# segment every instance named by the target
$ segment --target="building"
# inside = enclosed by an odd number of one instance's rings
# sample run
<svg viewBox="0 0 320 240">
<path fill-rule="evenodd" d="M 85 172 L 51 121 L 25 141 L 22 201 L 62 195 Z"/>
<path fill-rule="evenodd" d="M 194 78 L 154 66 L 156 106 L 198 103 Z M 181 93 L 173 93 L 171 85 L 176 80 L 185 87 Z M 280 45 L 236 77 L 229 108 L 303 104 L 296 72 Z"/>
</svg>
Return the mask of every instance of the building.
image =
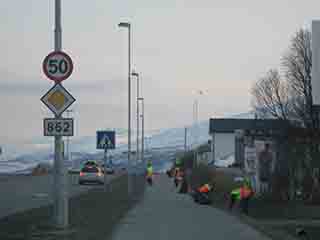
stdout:
<svg viewBox="0 0 320 240">
<path fill-rule="evenodd" d="M 212 157 L 211 162 L 220 159 L 224 159 L 233 155 L 236 163 L 242 165 L 243 161 L 243 155 L 244 149 L 241 149 L 245 146 L 239 143 L 239 140 L 242 134 L 243 135 L 242 131 L 246 130 L 259 132 L 259 131 L 263 132 L 267 131 L 276 132 L 282 132 L 288 129 L 289 125 L 287 121 L 274 119 L 226 119 L 222 118 L 222 119 L 215 118 L 210 120 L 209 127 L 209 133 L 212 139 L 211 144 L 212 144 L 211 148 L 212 152 L 211 157 Z"/>
</svg>

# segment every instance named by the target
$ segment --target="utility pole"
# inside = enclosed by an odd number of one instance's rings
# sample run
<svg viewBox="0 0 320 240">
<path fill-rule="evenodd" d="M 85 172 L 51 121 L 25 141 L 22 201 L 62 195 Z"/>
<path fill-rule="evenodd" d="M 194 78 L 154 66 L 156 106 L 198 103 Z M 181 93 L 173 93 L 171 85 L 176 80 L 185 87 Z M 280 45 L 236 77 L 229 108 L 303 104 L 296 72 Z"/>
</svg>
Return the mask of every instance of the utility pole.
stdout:
<svg viewBox="0 0 320 240">
<path fill-rule="evenodd" d="M 142 160 L 144 167 L 146 166 L 144 156 L 144 144 L 145 138 L 144 140 L 145 124 L 145 119 L 144 104 L 144 99 L 143 97 L 142 106 L 142 150 L 141 148 L 142 156 Z"/>
<path fill-rule="evenodd" d="M 139 129 L 140 127 L 140 123 L 139 118 L 140 120 L 139 105 L 140 93 L 139 80 L 140 82 L 139 74 L 134 71 L 131 75 L 136 77 L 137 81 L 137 88 L 136 105 L 136 112 L 137 110 L 136 117 L 137 126 L 136 139 L 136 162 L 137 164 L 140 159 L 141 161 L 140 156 L 141 158 L 139 151 L 139 137 L 140 133 Z"/>
<path fill-rule="evenodd" d="M 142 119 L 142 134 L 141 149 L 141 159 L 144 167 L 146 167 L 146 165 L 144 159 L 144 129 L 145 131 L 144 126 L 144 116 L 145 118 L 144 109 L 144 99 L 145 98 L 141 97 L 137 99 L 140 101 L 141 101 L 142 107 L 142 114 L 140 116 Z"/>
<path fill-rule="evenodd" d="M 194 158 L 195 162 L 195 166 L 197 166 L 198 158 L 197 160 L 198 155 L 198 151 L 197 146 L 199 143 L 200 126 L 199 125 L 199 102 L 198 95 L 203 95 L 209 91 L 205 90 L 198 90 L 196 94 L 197 94 L 196 98 L 194 102 L 194 117 L 195 127 L 194 125 L 195 131 L 195 138 L 196 146 L 194 152 L 195 150 Z"/>
<path fill-rule="evenodd" d="M 186 154 L 187 151 L 187 128 L 185 127 L 184 141 L 184 150 Z"/>
<path fill-rule="evenodd" d="M 64 159 L 62 149 L 63 151 L 63 145 L 62 136 L 55 136 L 55 150 L 54 173 L 54 188 L 53 186 L 54 194 L 53 192 L 54 200 L 54 221 L 56 226 L 60 228 L 66 228 L 68 225 L 68 204 L 67 179 L 67 174 L 63 159 Z M 62 51 L 62 38 L 61 15 L 61 0 L 55 0 L 55 43 L 54 41 L 55 47 L 55 51 Z M 57 114 L 55 118 L 60 118 Z"/>
<path fill-rule="evenodd" d="M 198 145 L 197 147 L 198 141 L 198 130 L 199 132 L 198 125 L 198 102 L 197 98 L 194 102 L 194 107 L 193 105 L 194 109 L 193 108 L 194 112 L 194 122 L 195 126 L 194 124 L 195 131 L 194 129 L 195 134 L 194 134 L 195 141 L 194 158 L 194 167 L 197 167 L 197 157 L 198 153 L 197 149 Z"/>
<path fill-rule="evenodd" d="M 215 136 L 213 132 L 212 134 L 212 138 L 210 144 L 211 142 L 210 146 L 211 144 L 210 148 L 211 146 L 211 161 L 214 167 L 215 165 Z"/>
<path fill-rule="evenodd" d="M 137 106 L 137 117 L 136 115 L 137 119 L 137 164 L 140 159 L 139 158 L 139 124 L 140 126 L 139 121 L 139 114 L 140 116 L 139 109 L 139 96 L 140 98 L 139 91 L 139 76 L 138 74 L 137 81 L 137 98 L 136 102 Z"/>
</svg>

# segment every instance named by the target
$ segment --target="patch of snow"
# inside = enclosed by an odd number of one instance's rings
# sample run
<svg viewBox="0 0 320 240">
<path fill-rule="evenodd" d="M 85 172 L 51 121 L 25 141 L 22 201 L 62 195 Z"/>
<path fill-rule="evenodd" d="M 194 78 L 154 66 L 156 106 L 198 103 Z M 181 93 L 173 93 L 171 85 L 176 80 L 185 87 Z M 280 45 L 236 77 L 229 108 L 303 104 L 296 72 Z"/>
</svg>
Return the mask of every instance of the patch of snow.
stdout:
<svg viewBox="0 0 320 240">
<path fill-rule="evenodd" d="M 7 173 L 29 171 L 40 162 L 52 164 L 54 155 L 53 142 L 53 138 L 42 137 L 38 137 L 27 143 L 13 143 L 12 141 L 5 143 L 1 142 L 0 145 L 4 153 L 0 156 L 0 173 Z M 171 156 L 177 151 L 184 150 L 184 139 L 185 129 L 183 128 L 162 129 L 154 130 L 145 133 L 145 151 L 148 152 L 165 152 L 166 156 L 154 166 L 156 170 L 163 171 L 168 167 L 167 163 L 172 161 Z M 96 136 L 76 137 L 69 138 L 72 161 L 66 161 L 66 165 L 69 168 L 81 166 L 82 163 L 90 159 L 103 159 L 103 150 L 96 150 Z M 207 142 L 210 138 L 208 133 L 209 127 L 209 121 L 201 121 L 198 125 L 194 125 L 187 127 L 187 139 L 188 149 L 193 148 Z M 125 153 L 127 150 L 127 129 L 116 129 L 117 145 L 115 150 L 110 151 L 113 156 L 113 163 L 117 165 L 127 165 L 127 158 Z M 234 162 L 234 154 L 232 154 L 225 159 L 220 159 L 215 162 L 215 166 L 221 166 L 226 167 Z M 255 115 L 251 112 L 232 116 L 235 118 L 251 118 Z M 135 142 L 132 142 L 132 150 L 135 151 Z M 135 132 L 132 132 L 132 139 L 135 139 Z"/>
</svg>

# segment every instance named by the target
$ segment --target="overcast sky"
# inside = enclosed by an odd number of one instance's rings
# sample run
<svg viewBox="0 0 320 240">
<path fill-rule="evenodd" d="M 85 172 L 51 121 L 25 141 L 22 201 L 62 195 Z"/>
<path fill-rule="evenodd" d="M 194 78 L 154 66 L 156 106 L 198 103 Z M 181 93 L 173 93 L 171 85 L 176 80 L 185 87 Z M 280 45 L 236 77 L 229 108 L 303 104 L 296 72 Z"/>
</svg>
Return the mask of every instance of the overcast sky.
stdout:
<svg viewBox="0 0 320 240">
<path fill-rule="evenodd" d="M 127 33 L 125 29 L 118 29 L 117 24 L 121 21 L 131 21 L 133 36 L 133 67 L 141 74 L 142 90 L 146 103 L 146 129 L 153 129 L 171 127 L 182 127 L 192 122 L 192 107 L 198 88 L 208 92 L 199 98 L 200 106 L 200 119 L 205 120 L 212 116 L 222 116 L 226 114 L 246 112 L 250 110 L 250 87 L 255 80 L 270 68 L 279 66 L 281 56 L 287 49 L 290 39 L 296 30 L 310 23 L 312 19 L 319 19 L 320 2 L 308 0 L 271 0 L 267 1 L 247 0 L 163 0 L 159 1 L 141 0 L 92 0 L 88 1 L 69 0 L 63 1 L 63 48 L 74 60 L 74 74 L 63 83 L 77 100 L 73 107 L 75 111 L 76 131 L 77 136 L 94 135 L 96 129 L 111 128 L 127 128 Z M 52 116 L 40 101 L 41 96 L 54 84 L 45 78 L 41 70 L 42 59 L 53 49 L 54 0 L 7 0 L 0 3 L 0 27 L 1 31 L 0 44 L 0 139 L 11 137 L 27 138 L 31 136 L 43 136 L 42 118 Z M 135 95 L 135 83 L 133 79 L 133 99 Z"/>
</svg>

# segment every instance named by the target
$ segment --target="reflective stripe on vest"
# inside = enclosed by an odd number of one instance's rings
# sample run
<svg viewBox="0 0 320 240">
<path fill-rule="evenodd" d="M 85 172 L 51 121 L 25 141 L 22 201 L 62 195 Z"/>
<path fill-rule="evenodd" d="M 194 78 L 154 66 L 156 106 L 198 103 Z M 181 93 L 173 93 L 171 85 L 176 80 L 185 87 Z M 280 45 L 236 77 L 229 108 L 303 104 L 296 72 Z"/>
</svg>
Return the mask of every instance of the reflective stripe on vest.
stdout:
<svg viewBox="0 0 320 240">
<path fill-rule="evenodd" d="M 199 188 L 199 192 L 204 193 L 208 193 L 209 191 L 209 187 L 208 189 L 207 185 L 205 185 Z"/>
<path fill-rule="evenodd" d="M 149 175 L 150 177 L 153 173 L 153 168 L 152 167 L 148 167 L 147 170 L 148 177 Z"/>
<path fill-rule="evenodd" d="M 241 196 L 240 198 L 240 189 L 235 189 L 231 191 L 231 195 L 235 197 L 235 199 L 240 200 Z"/>
</svg>

